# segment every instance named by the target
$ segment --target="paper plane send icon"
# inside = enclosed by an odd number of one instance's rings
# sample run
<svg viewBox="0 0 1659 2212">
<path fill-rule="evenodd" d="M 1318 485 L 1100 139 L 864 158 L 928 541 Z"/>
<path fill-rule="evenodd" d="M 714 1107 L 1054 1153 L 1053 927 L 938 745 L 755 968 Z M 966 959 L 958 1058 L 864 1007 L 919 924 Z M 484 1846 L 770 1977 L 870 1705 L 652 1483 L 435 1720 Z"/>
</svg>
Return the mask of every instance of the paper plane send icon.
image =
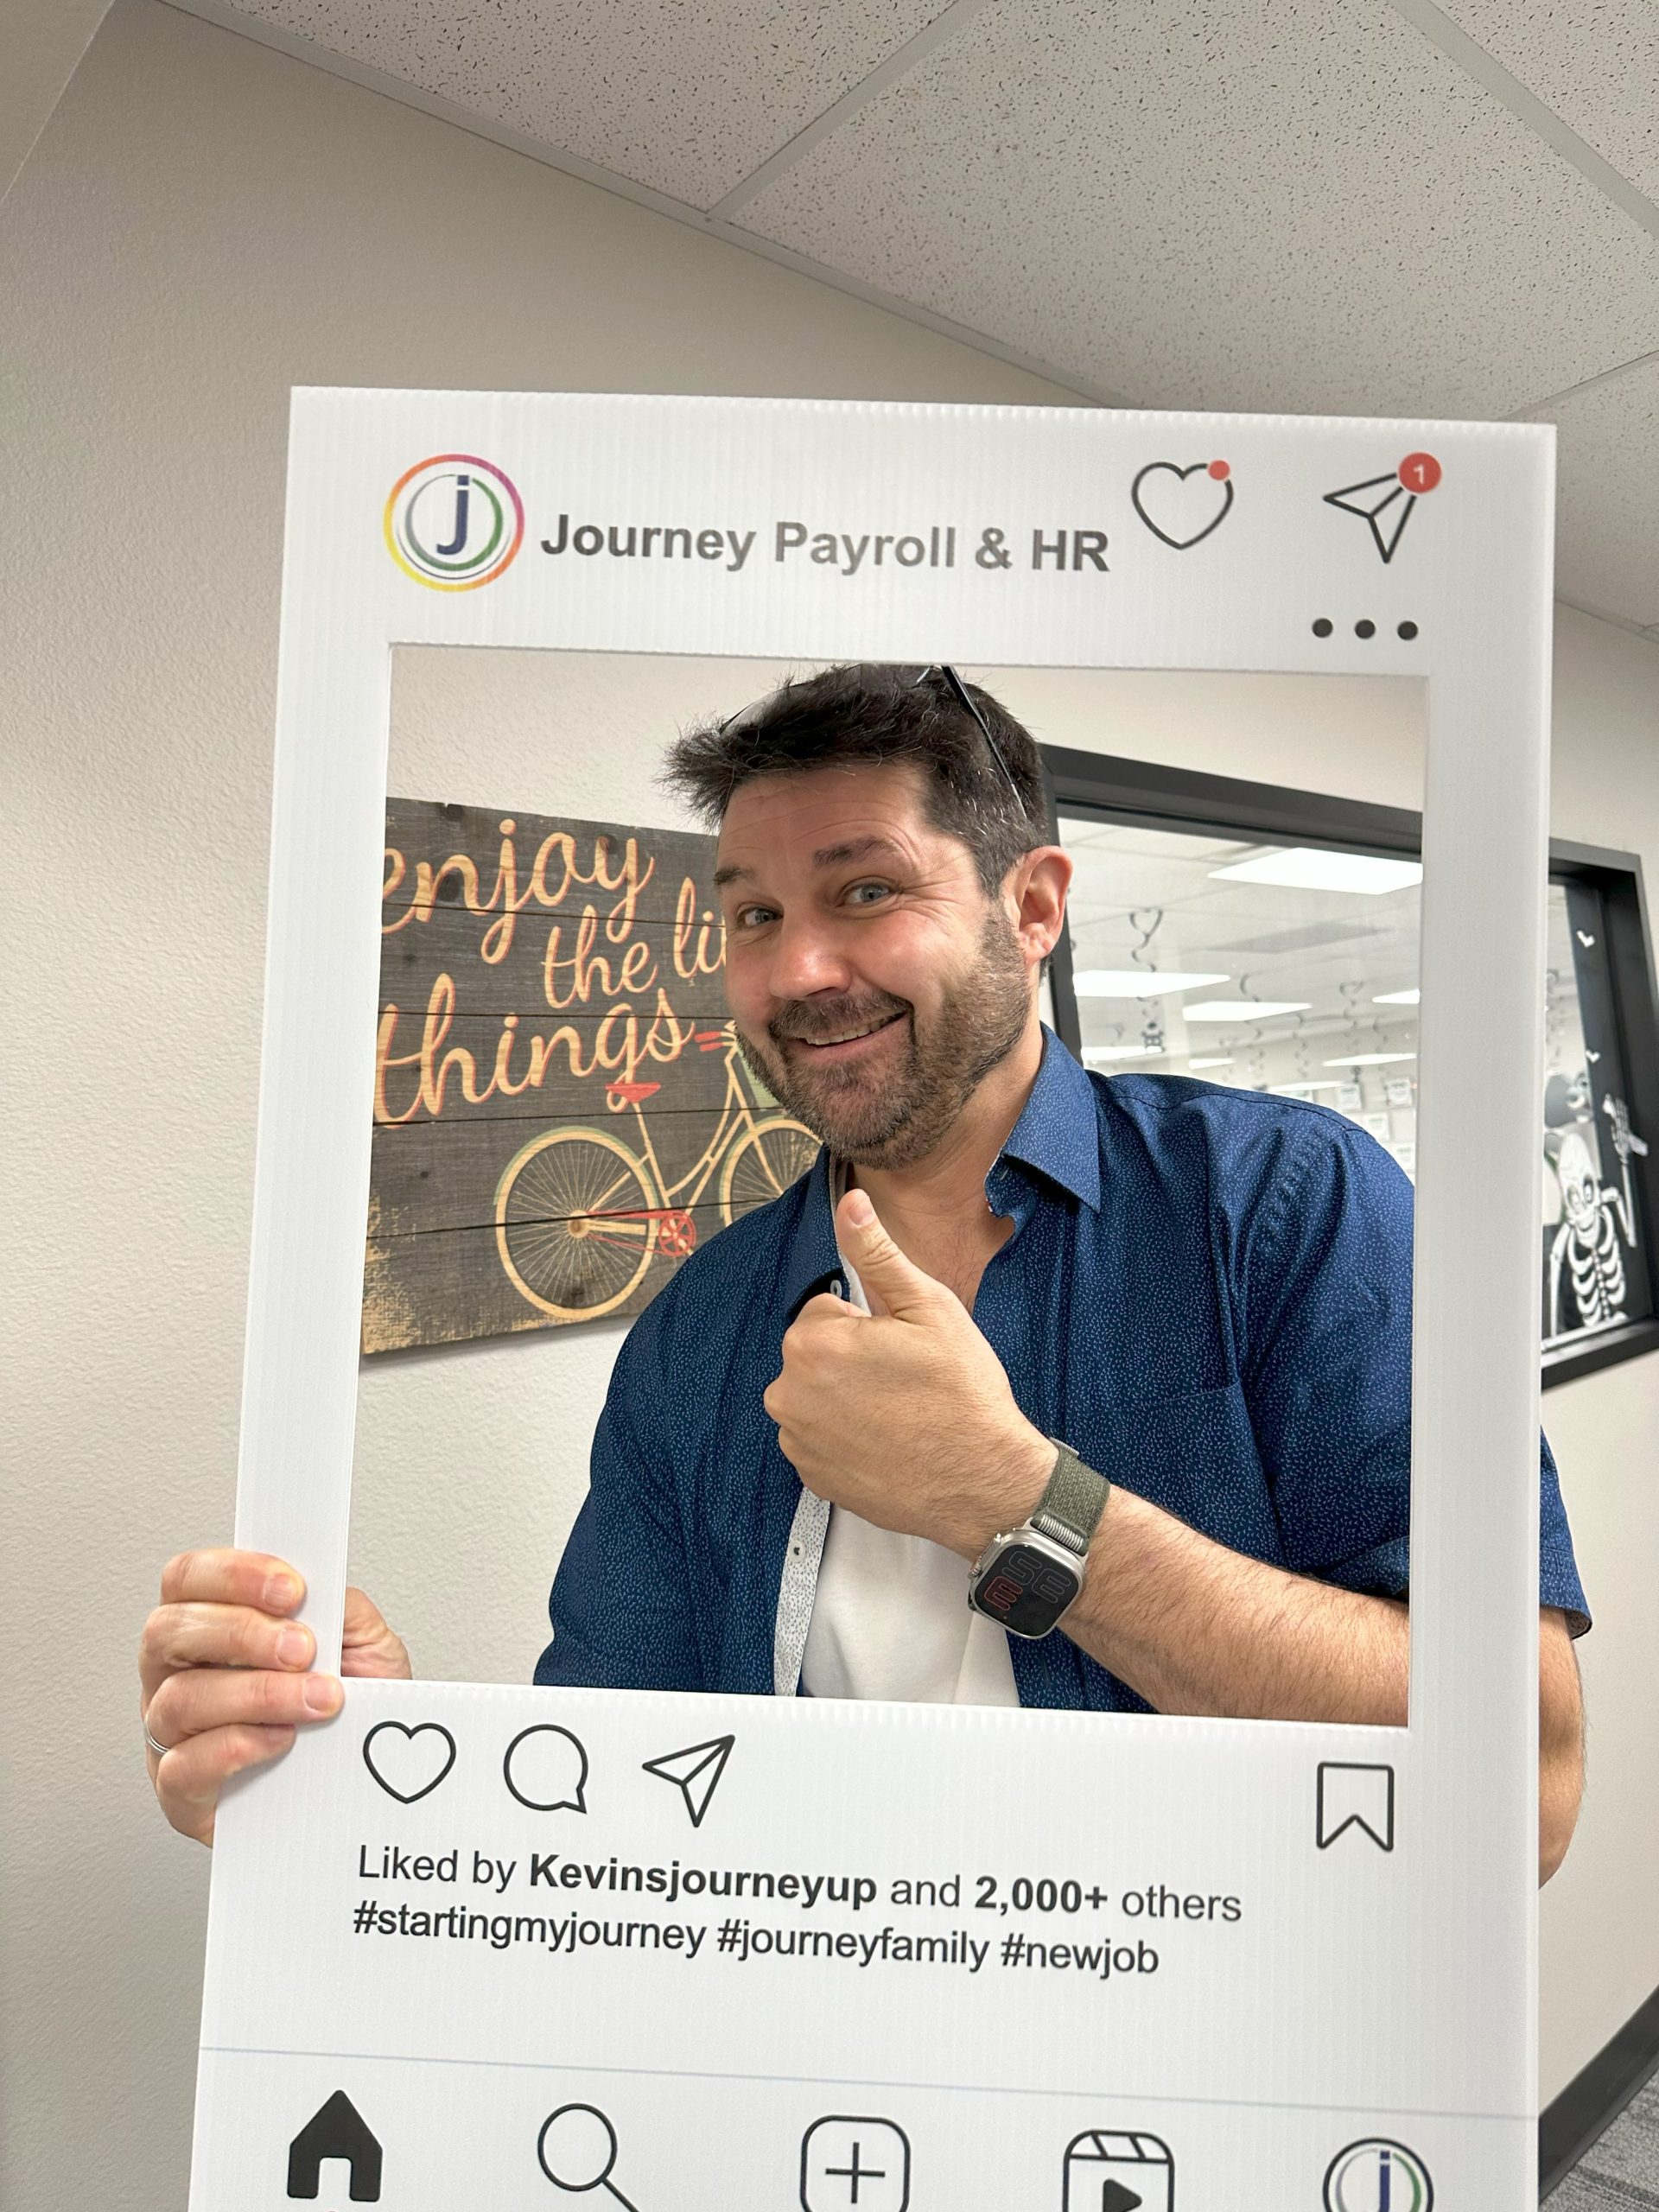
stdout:
<svg viewBox="0 0 1659 2212">
<path fill-rule="evenodd" d="M 734 1745 L 734 1738 L 728 1734 L 644 1763 L 644 1770 L 678 1786 L 694 1828 L 701 1824 Z"/>
<path fill-rule="evenodd" d="M 1384 564 L 1390 563 L 1417 500 L 1395 473 L 1347 486 L 1325 495 L 1325 502 L 1367 522 L 1376 550 Z"/>
</svg>

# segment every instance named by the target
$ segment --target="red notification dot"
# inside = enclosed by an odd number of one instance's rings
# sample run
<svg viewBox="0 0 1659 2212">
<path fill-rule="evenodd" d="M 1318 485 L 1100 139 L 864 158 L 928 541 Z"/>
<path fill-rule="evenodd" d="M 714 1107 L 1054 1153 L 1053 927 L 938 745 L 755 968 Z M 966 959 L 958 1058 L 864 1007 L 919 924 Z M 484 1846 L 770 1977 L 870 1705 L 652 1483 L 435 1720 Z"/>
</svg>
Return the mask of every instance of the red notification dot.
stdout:
<svg viewBox="0 0 1659 2212">
<path fill-rule="evenodd" d="M 1230 474 L 1230 466 L 1226 461 L 1216 460 L 1208 464 L 1207 474 L 1212 479 L 1218 481 L 1225 481 Z"/>
<path fill-rule="evenodd" d="M 1401 464 L 1397 473 L 1401 482 L 1409 492 L 1419 494 L 1432 492 L 1440 482 L 1443 472 L 1440 464 L 1432 454 L 1417 452 L 1408 455 Z"/>
</svg>

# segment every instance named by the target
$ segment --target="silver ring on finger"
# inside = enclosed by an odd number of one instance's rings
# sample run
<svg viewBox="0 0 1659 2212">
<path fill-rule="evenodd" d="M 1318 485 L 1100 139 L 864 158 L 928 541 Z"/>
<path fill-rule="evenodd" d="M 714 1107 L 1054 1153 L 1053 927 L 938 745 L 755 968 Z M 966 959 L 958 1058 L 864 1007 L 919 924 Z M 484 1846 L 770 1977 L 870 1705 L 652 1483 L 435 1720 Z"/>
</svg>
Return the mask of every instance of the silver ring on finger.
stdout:
<svg viewBox="0 0 1659 2212">
<path fill-rule="evenodd" d="M 141 1723 L 145 1741 L 149 1749 L 158 1759 L 164 1758 L 170 1750 L 176 1747 L 161 1743 L 150 1731 L 146 1715 Z"/>
</svg>

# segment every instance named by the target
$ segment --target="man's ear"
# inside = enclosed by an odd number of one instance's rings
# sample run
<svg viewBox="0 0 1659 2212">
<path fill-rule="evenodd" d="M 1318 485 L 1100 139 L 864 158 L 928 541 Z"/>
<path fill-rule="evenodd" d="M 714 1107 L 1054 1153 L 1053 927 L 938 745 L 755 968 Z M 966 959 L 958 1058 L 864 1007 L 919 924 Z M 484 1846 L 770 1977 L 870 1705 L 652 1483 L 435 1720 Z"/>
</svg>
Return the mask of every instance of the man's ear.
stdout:
<svg viewBox="0 0 1659 2212">
<path fill-rule="evenodd" d="M 1073 859 L 1058 845 L 1046 845 L 1027 852 L 1014 865 L 1005 880 L 1003 893 L 1015 932 L 1026 953 L 1040 967 L 1052 951 L 1064 929 L 1066 898 L 1074 871 Z"/>
</svg>

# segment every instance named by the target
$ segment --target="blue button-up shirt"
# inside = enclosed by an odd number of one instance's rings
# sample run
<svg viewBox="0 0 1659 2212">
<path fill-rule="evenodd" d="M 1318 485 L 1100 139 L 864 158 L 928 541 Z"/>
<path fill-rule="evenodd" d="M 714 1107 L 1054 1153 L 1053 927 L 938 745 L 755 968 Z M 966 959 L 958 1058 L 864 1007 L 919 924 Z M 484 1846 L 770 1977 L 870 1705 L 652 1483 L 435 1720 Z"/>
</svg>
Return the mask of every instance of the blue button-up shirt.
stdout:
<svg viewBox="0 0 1659 2212">
<path fill-rule="evenodd" d="M 1408 1591 L 1411 1187 L 1394 1161 L 1354 1123 L 1319 1106 L 1175 1077 L 1090 1075 L 1050 1033 L 1031 1097 L 984 1185 L 991 1208 L 1015 1228 L 983 1270 L 973 1311 L 1027 1417 L 1105 1475 L 1234 1551 L 1358 1592 L 1399 1597 Z M 825 1154 L 777 1201 L 741 1218 L 696 1253 L 635 1323 L 620 1351 L 592 1449 L 591 1486 L 551 1589 L 553 1638 L 536 1669 L 538 1682 L 766 1694 L 795 1690 L 822 1534 L 803 1544 L 802 1487 L 762 1404 L 788 1325 L 808 1296 L 842 1285 Z M 1019 1698 L 1027 1706 L 1145 1712 L 1145 1701 L 1058 1631 L 1037 1643 L 1010 1638 Z M 1541 1602 L 1588 1621 L 1548 1445 L 1542 1448 Z"/>
</svg>

